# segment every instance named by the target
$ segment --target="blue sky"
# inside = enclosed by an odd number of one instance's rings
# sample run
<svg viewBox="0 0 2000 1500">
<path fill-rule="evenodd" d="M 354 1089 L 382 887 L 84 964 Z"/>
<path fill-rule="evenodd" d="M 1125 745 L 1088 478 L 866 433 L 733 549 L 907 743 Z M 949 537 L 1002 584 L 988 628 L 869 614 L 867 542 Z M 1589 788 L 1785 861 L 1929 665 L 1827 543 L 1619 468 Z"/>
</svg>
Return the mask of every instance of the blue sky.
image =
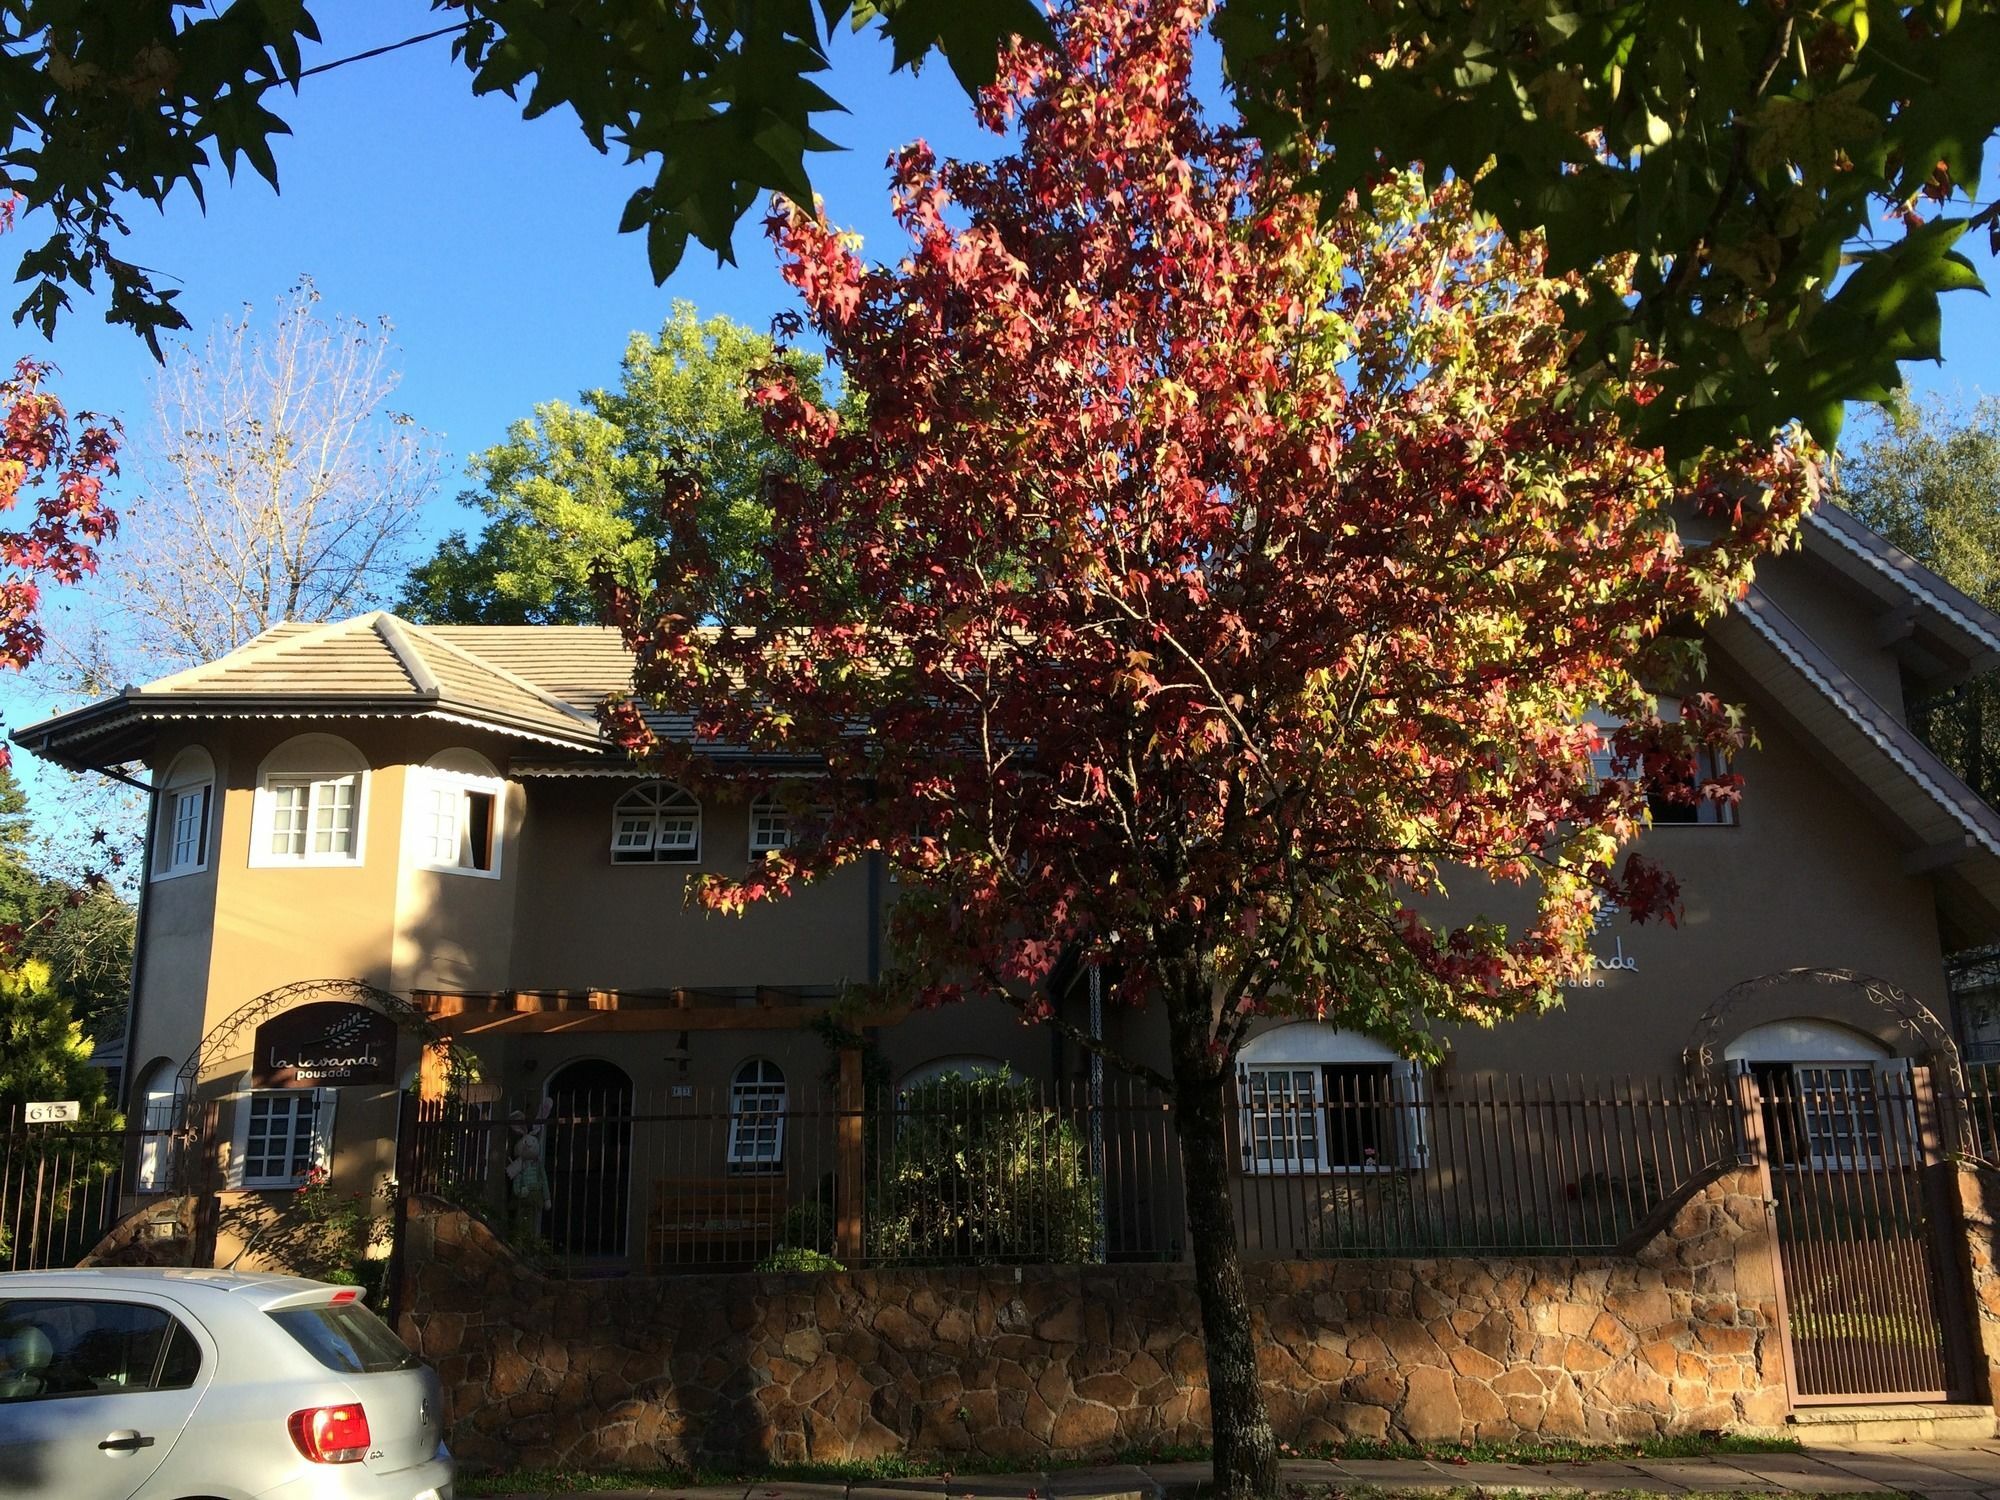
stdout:
<svg viewBox="0 0 2000 1500">
<path fill-rule="evenodd" d="M 504 96 L 476 99 L 443 39 L 306 80 L 299 95 L 276 106 L 295 133 L 277 144 L 281 192 L 249 174 L 211 190 L 205 216 L 189 197 L 171 201 L 164 216 L 140 205 L 132 214 L 131 257 L 181 288 L 180 306 L 197 329 L 249 302 L 268 308 L 301 272 L 314 276 L 327 310 L 394 321 L 406 376 L 398 403 L 462 456 L 494 442 L 537 402 L 610 381 L 629 332 L 656 329 L 676 296 L 761 328 L 791 301 L 755 219 L 738 227 L 736 266 L 721 266 L 697 244 L 665 287 L 654 285 L 640 236 L 615 232 L 625 198 L 651 174 L 594 152 L 567 111 L 528 123 Z M 823 128 L 851 150 L 817 159 L 814 179 L 837 219 L 885 245 L 891 235 L 883 163 L 891 149 L 921 133 L 944 151 L 991 151 L 947 68 L 891 75 L 886 45 L 842 35 L 833 90 L 855 109 Z M 125 416 L 142 412 L 151 357 L 131 333 L 102 323 L 102 308 L 80 302 L 48 346 L 31 330 L 16 330 L 15 345 L 55 359 L 67 398 Z M 309 65 L 428 29 L 429 12 L 408 0 L 348 0 L 318 7 L 327 41 Z"/>
</svg>

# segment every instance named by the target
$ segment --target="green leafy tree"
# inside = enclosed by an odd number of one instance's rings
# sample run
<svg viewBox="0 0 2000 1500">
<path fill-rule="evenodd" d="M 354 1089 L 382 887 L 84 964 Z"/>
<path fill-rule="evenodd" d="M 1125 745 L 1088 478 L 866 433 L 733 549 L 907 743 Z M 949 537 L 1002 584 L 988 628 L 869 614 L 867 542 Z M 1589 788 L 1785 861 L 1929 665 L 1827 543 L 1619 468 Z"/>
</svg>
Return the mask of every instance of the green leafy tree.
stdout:
<svg viewBox="0 0 2000 1500">
<path fill-rule="evenodd" d="M 49 983 L 93 1040 L 109 1040 L 121 1033 L 128 996 L 136 913 L 105 878 L 68 879 L 46 867 L 46 848 L 36 838 L 26 795 L 11 770 L 0 768 L 0 944 L 12 959 L 38 962 L 47 972 Z"/>
<path fill-rule="evenodd" d="M 1837 466 L 1833 498 L 1873 529 L 1978 602 L 2000 610 L 2000 398 L 1988 396 L 1964 405 L 1933 398 L 1875 419 Z M 1986 800 L 2000 805 L 2000 676 L 1989 674 L 1909 703 L 1910 722 L 1920 737 Z"/>
<path fill-rule="evenodd" d="M 38 959 L 23 959 L 0 971 L 0 1111 L 10 1112 L 28 1100 L 78 1100 L 87 1117 L 101 1117 L 107 1110 L 104 1074 L 89 1064 L 92 1043 L 65 996 L 55 988 L 48 965 Z"/>
<path fill-rule="evenodd" d="M 460 497 L 486 518 L 477 537 L 454 532 L 410 576 L 399 608 L 427 623 L 587 623 L 596 617 L 591 577 L 600 565 L 628 586 L 647 581 L 658 548 L 667 543 L 661 500 L 663 467 L 686 464 L 703 474 L 707 487 L 696 519 L 706 543 L 727 564 L 747 569 L 770 518 L 761 490 L 766 472 L 797 467 L 765 434 L 761 418 L 745 401 L 747 379 L 774 359 L 772 340 L 722 316 L 701 320 L 691 304 L 678 301 L 656 337 L 635 333 L 627 344 L 617 388 L 584 391 L 578 404 L 548 401 L 470 464 L 477 487 Z M 805 354 L 787 353 L 784 364 L 817 391 L 820 363 Z"/>
<path fill-rule="evenodd" d="M 2000 212 L 1967 208 L 2000 117 L 2000 0 L 1834 0 L 1810 6 L 1691 0 L 1472 0 L 1444 6 L 1405 0 L 1177 0 L 1182 15 L 1213 15 L 1227 69 L 1252 129 L 1277 146 L 1301 139 L 1299 166 L 1330 207 L 1383 168 L 1422 162 L 1433 176 L 1475 180 L 1478 206 L 1512 232 L 1546 230 L 1553 271 L 1585 273 L 1571 310 L 1584 336 L 1579 388 L 1623 401 L 1628 377 L 1663 356 L 1666 399 L 1624 407 L 1684 457 L 1728 435 L 1758 438 L 1795 417 L 1829 440 L 1847 400 L 1878 400 L 1898 383 L 1900 361 L 1937 358 L 1940 292 L 1979 284 L 1955 242 Z M 447 34 L 476 91 L 517 97 L 529 118 L 568 106 L 591 144 L 654 169 L 628 202 L 620 228 L 645 234 L 656 278 L 672 272 L 692 237 L 729 259 L 735 226 L 767 190 L 810 203 L 809 156 L 834 147 L 815 122 L 842 105 L 821 82 L 835 28 L 874 29 L 904 68 L 940 53 L 969 92 L 993 80 L 997 49 L 1011 36 L 1050 39 L 1036 0 L 689 0 L 673 7 L 647 0 L 431 0 L 450 23 L 397 46 Z M 57 225 L 20 263 L 24 315 L 50 330 L 74 287 L 109 283 L 109 316 L 154 340 L 185 320 L 148 271 L 116 254 L 130 201 L 161 205 L 184 184 L 198 200 L 215 167 L 247 165 L 275 186 L 283 87 L 380 51 L 304 66 L 303 46 L 320 34 L 304 0 L 14 0 L 0 9 L 0 180 Z M 1884 205 L 1909 231 L 1876 238 Z M 1604 269 L 1633 256 L 1632 283 Z"/>
</svg>

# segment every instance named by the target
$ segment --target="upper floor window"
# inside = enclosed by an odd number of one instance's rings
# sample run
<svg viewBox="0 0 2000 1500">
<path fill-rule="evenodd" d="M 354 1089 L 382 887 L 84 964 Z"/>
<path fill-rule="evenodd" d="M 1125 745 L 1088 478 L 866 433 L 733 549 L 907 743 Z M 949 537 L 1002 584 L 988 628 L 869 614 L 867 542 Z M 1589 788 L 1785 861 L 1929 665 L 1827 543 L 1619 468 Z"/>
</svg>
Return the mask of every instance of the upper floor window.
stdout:
<svg viewBox="0 0 2000 1500">
<path fill-rule="evenodd" d="M 206 870 L 212 818 L 214 766 L 206 752 L 196 747 L 183 750 L 171 763 L 158 793 L 153 869 L 154 879 L 170 878 Z"/>
<path fill-rule="evenodd" d="M 254 814 L 251 860 L 252 865 L 336 865 L 361 863 L 363 853 L 367 765 L 355 747 L 333 735 L 309 734 L 292 739 L 268 756 L 260 769 Z"/>
<path fill-rule="evenodd" d="M 614 863 L 696 863 L 700 858 L 701 806 L 689 792 L 665 781 L 651 781 L 638 785 L 621 796 L 615 804 L 611 848 Z"/>
<path fill-rule="evenodd" d="M 440 753 L 411 775 L 409 834 L 415 861 L 428 868 L 493 878 L 499 874 L 501 823 L 505 784 L 487 760 L 471 750 L 451 750 Z"/>
<path fill-rule="evenodd" d="M 1695 773 L 1686 798 L 1675 798 L 1659 790 L 1648 790 L 1647 805 L 1653 825 L 1729 826 L 1736 822 L 1736 809 L 1732 803 L 1700 797 L 1697 790 L 1702 783 L 1728 772 L 1727 761 L 1712 750 L 1704 747 L 1697 752 Z M 1599 732 L 1599 741 L 1590 756 L 1594 775 L 1600 780 L 1640 775 L 1638 768 L 1617 761 L 1609 738 L 1623 721 L 1600 709 L 1589 714 L 1589 721 Z M 1659 708 L 1662 717 L 1672 721 L 1679 716 L 1678 701 L 1661 700 Z"/>
<path fill-rule="evenodd" d="M 753 860 L 788 848 L 792 838 L 792 818 L 790 812 L 772 796 L 762 796 L 753 801 L 750 811 L 749 853 Z"/>
</svg>

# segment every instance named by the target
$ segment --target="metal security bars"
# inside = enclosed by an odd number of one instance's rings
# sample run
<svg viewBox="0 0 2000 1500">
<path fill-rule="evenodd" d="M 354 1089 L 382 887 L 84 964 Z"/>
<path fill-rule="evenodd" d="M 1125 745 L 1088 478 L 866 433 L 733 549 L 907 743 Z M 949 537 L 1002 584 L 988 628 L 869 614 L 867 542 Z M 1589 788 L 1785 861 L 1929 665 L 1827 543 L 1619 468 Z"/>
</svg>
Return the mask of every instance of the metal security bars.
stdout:
<svg viewBox="0 0 2000 1500">
<path fill-rule="evenodd" d="M 1800 1403 L 1847 1400 L 1862 1395 L 1944 1400 L 1965 1388 L 1969 1380 L 1947 1331 L 1968 1326 L 1958 1302 L 1955 1214 L 1943 1173 L 1939 1104 L 1926 1071 L 1827 1064 L 1762 1068 L 1753 1088 L 1774 1204 L 1794 1397 Z"/>
<path fill-rule="evenodd" d="M 1171 1099 L 1122 1079 L 1057 1087 L 999 1075 L 971 1075 L 867 1094 L 808 1088 L 678 1087 L 659 1094 L 570 1095 L 535 1129 L 539 1104 L 417 1104 L 406 1122 L 401 1183 L 481 1210 L 535 1261 L 568 1273 L 821 1265 L 820 1256 L 851 1266 L 1178 1260 L 1187 1254 L 1183 1189 Z M 1739 1152 L 1728 1098 L 1659 1079 L 1427 1079 L 1380 1070 L 1329 1069 L 1311 1078 L 1252 1077 L 1233 1095 L 1227 1117 L 1239 1237 L 1246 1254 L 1264 1258 L 1611 1251 L 1633 1239 L 1680 1189 Z"/>
</svg>

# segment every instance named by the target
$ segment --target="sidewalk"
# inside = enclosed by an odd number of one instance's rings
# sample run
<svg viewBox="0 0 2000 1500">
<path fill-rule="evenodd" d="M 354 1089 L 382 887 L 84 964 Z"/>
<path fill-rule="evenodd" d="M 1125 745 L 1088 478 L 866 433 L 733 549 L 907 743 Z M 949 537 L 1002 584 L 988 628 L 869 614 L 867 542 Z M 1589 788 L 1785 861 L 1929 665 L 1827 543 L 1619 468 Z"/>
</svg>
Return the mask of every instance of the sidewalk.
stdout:
<svg viewBox="0 0 2000 1500">
<path fill-rule="evenodd" d="M 1440 1460 L 1298 1462 L 1284 1466 L 1285 1486 L 1307 1500 L 1364 1488 L 1421 1494 L 1451 1490 L 1559 1494 L 1746 1492 L 1752 1494 L 1919 1494 L 1961 1500 L 2000 1500 L 2000 1440 L 1975 1444 L 1921 1442 L 1818 1448 L 1804 1454 L 1732 1454 L 1716 1458 L 1574 1464 L 1454 1464 Z M 1053 1474 L 982 1474 L 925 1480 L 871 1480 L 865 1484 L 809 1484 L 780 1480 L 718 1486 L 654 1486 L 582 1492 L 523 1492 L 509 1500 L 963 1500 L 1197 1500 L 1209 1477 L 1207 1464 L 1150 1464 L 1117 1468 L 1074 1468 Z"/>
<path fill-rule="evenodd" d="M 1816 1449 L 1808 1453 L 1744 1454 L 1692 1460 L 1523 1465 L 1434 1461 L 1304 1461 L 1284 1464 L 1286 1487 L 1308 1500 L 1368 1489 L 1415 1494 L 1461 1490 L 1538 1495 L 1627 1493 L 1890 1494 L 1948 1497 L 1952 1500 L 2000 1500 L 2000 1441 L 1971 1444 L 1903 1443 Z M 963 1500 L 1196 1500 L 1209 1474 L 1206 1464 L 1167 1464 L 1035 1473 L 841 1483 L 762 1482 L 700 1487 L 647 1487 L 576 1492 L 524 1492 L 509 1500 Z"/>
</svg>

